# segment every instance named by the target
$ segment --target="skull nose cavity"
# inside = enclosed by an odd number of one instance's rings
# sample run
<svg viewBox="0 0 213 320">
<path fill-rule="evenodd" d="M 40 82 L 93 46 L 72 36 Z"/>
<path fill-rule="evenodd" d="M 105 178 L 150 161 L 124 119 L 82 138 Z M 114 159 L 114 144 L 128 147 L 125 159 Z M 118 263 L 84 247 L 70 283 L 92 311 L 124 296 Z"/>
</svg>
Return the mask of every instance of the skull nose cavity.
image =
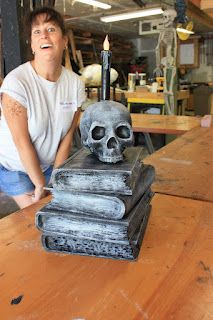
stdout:
<svg viewBox="0 0 213 320">
<path fill-rule="evenodd" d="M 113 137 L 112 137 L 108 140 L 107 144 L 107 148 L 110 149 L 115 149 L 117 147 L 117 143 L 115 138 Z"/>
<path fill-rule="evenodd" d="M 97 126 L 95 127 L 94 127 L 91 133 L 93 139 L 96 140 L 101 140 L 105 135 L 105 128 L 103 127 Z"/>
<path fill-rule="evenodd" d="M 126 126 L 123 125 L 116 128 L 116 134 L 119 138 L 126 139 L 130 138 L 130 129 Z"/>
</svg>

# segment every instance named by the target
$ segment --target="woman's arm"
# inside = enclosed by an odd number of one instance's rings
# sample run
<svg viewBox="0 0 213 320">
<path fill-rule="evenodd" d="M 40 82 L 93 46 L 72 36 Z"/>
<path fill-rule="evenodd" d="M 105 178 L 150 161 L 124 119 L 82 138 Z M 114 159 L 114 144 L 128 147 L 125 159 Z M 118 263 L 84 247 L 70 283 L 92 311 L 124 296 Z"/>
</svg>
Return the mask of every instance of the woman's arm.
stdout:
<svg viewBox="0 0 213 320">
<path fill-rule="evenodd" d="M 11 97 L 4 93 L 2 96 L 2 110 L 17 149 L 21 160 L 24 167 L 32 182 L 35 186 L 34 197 L 34 201 L 38 201 L 44 194 L 43 188 L 45 185 L 45 178 L 40 167 L 39 159 L 38 158 L 37 153 L 31 141 L 28 129 L 27 110 L 21 104 Z"/>
<path fill-rule="evenodd" d="M 55 168 L 61 165 L 69 156 L 71 150 L 73 139 L 73 135 L 76 128 L 77 128 L 80 116 L 80 108 L 78 108 L 74 115 L 72 123 L 70 129 L 61 141 L 58 149 L 57 152 L 54 164 L 54 168 Z"/>
</svg>

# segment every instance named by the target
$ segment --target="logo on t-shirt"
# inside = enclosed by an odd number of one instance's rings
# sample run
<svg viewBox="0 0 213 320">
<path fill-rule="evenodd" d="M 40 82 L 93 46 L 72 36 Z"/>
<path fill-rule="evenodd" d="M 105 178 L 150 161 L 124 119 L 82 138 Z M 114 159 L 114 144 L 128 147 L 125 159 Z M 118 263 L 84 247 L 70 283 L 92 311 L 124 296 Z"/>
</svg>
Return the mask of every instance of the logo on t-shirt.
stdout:
<svg viewBox="0 0 213 320">
<path fill-rule="evenodd" d="M 77 105 L 76 101 L 72 101 L 68 102 L 60 102 L 59 104 L 60 110 L 64 112 L 68 112 L 75 111 L 77 106 Z"/>
</svg>

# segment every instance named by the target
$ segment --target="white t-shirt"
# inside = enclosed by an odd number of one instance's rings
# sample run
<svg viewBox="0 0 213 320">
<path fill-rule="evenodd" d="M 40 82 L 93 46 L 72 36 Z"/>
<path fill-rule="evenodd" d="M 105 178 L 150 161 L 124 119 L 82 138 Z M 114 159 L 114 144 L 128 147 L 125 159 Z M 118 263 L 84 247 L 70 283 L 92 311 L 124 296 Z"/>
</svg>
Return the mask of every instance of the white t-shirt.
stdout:
<svg viewBox="0 0 213 320">
<path fill-rule="evenodd" d="M 31 140 L 37 152 L 40 162 L 42 170 L 45 171 L 50 165 L 54 163 L 55 158 L 58 147 L 61 140 L 67 133 L 71 125 L 75 111 L 79 108 L 85 99 L 85 87 L 79 76 L 73 72 L 63 67 L 61 75 L 57 82 L 52 82 L 45 79 L 36 74 L 30 62 L 21 65 L 12 71 L 6 76 L 0 89 L 0 94 L 5 93 L 16 100 L 27 109 L 28 123 L 28 127 Z M 0 123 L 0 163 L 6 168 L 10 170 L 17 170 L 26 172 L 23 166 L 9 129 L 2 112 Z"/>
</svg>

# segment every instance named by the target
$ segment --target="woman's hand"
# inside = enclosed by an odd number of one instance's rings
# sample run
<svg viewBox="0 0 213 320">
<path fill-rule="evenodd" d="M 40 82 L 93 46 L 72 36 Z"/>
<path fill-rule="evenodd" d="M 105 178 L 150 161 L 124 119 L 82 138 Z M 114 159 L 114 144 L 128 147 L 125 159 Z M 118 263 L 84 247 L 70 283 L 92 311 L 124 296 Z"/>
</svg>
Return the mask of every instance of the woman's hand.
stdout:
<svg viewBox="0 0 213 320">
<path fill-rule="evenodd" d="M 47 193 L 43 186 L 37 186 L 34 191 L 34 194 L 32 196 L 32 202 L 34 203 L 38 201 L 47 195 Z"/>
</svg>

